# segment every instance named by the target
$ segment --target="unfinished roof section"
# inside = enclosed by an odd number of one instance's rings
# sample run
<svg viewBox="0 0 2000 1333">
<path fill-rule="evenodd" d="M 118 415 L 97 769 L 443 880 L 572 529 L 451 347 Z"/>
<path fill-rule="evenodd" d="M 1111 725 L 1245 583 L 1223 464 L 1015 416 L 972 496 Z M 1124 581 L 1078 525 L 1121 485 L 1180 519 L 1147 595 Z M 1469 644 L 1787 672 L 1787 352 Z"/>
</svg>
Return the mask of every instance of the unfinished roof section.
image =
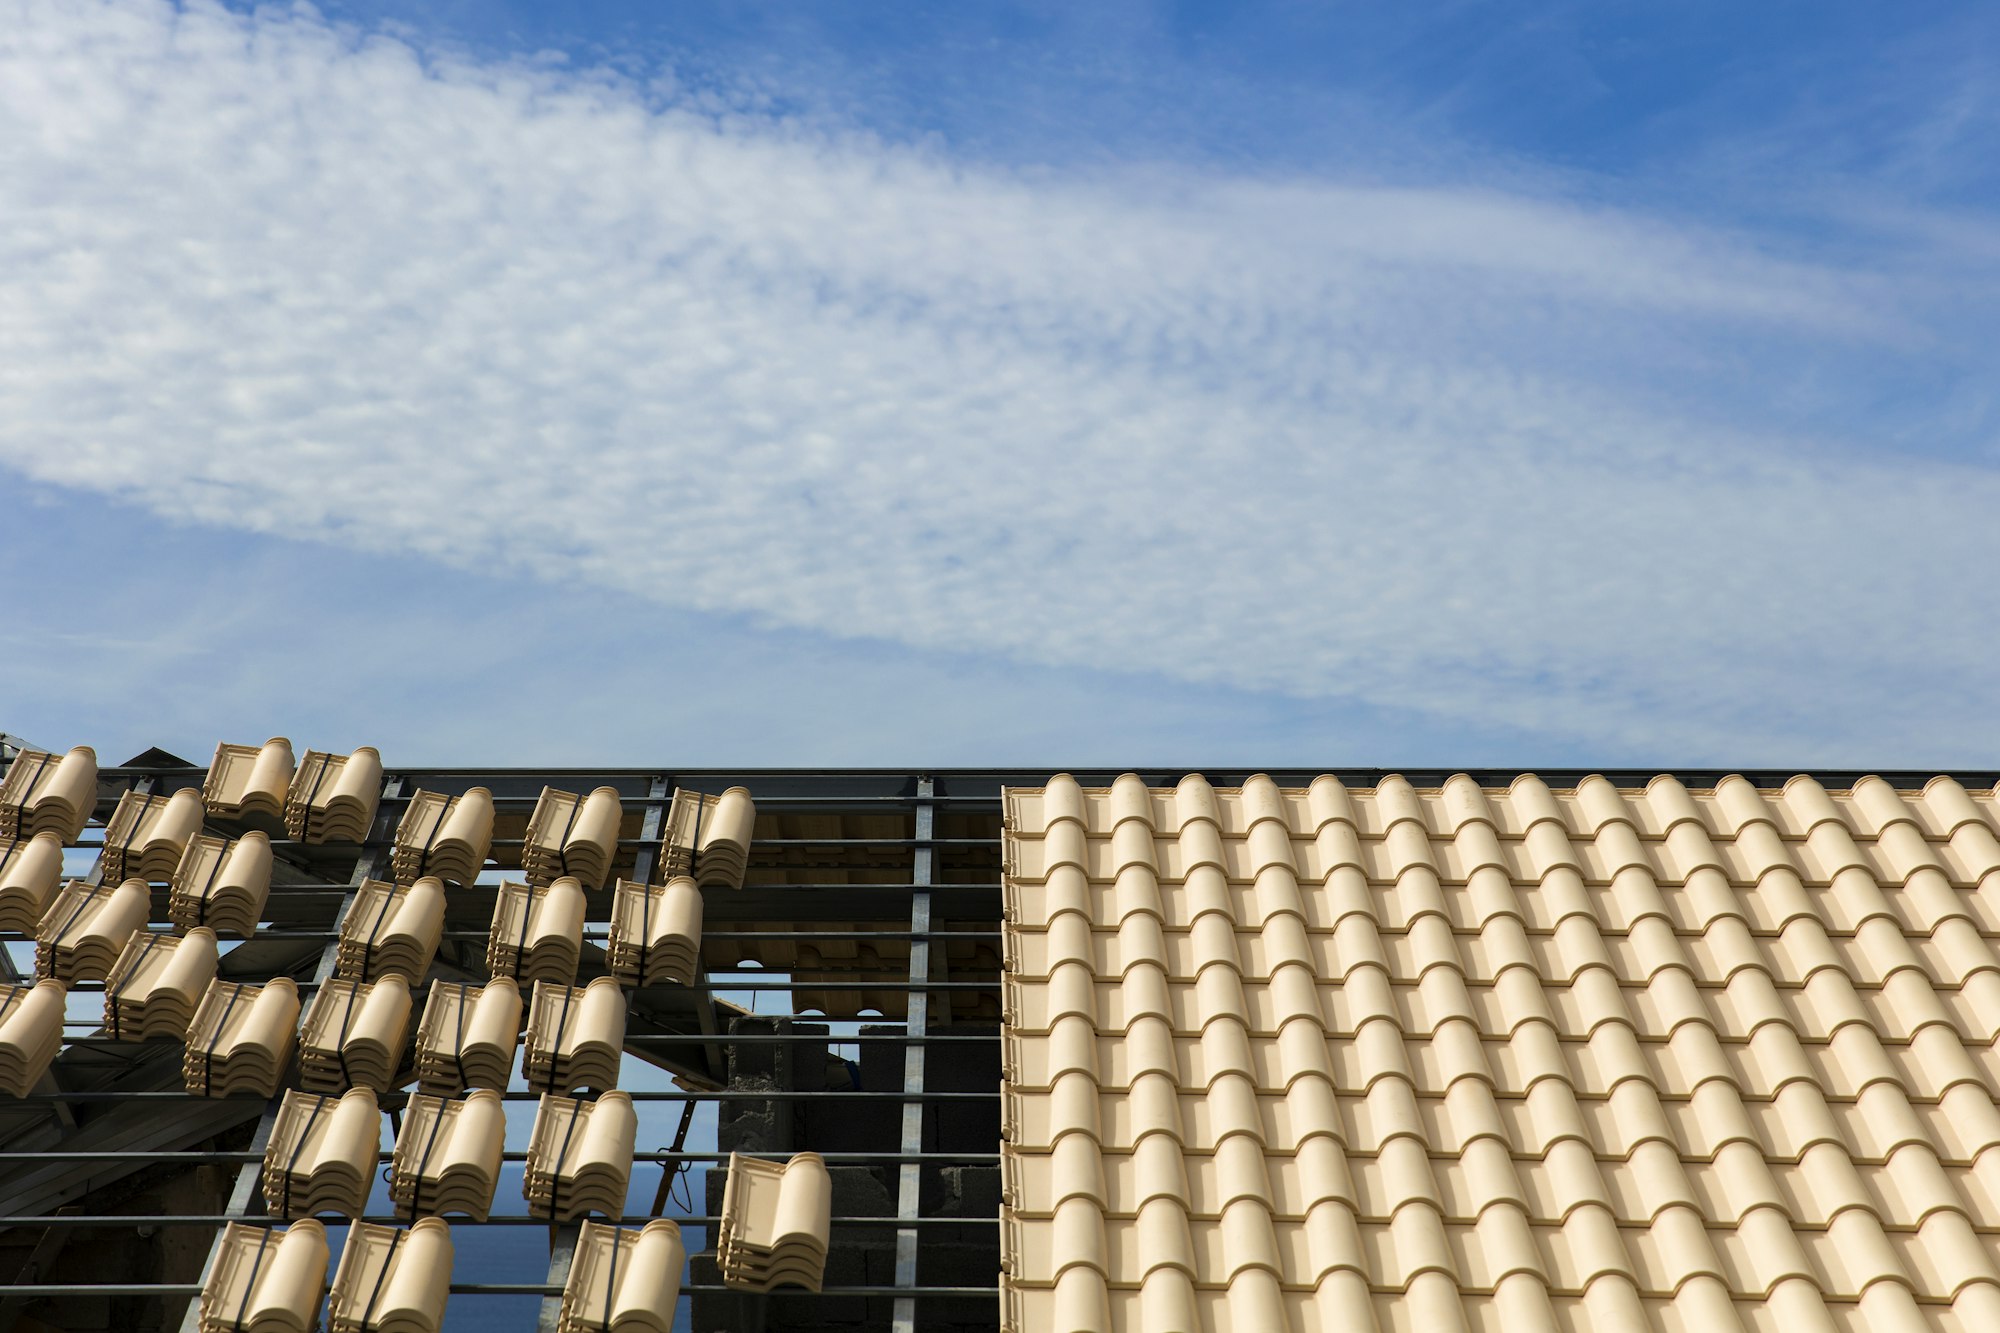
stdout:
<svg viewBox="0 0 2000 1333">
<path fill-rule="evenodd" d="M 1425 791 L 1393 777 L 1353 790 L 1328 777 L 1287 791 L 1262 778 L 1219 792 L 1196 776 L 1164 790 L 1130 777 L 1089 792 L 1067 779 L 1007 792 L 1004 1323 L 1009 1329 L 1652 1328 L 1983 1328 L 2000 1326 L 2000 1059 L 2000 844 L 1992 794 L 1942 779 L 1907 794 L 1873 778 L 1833 793 L 1808 778 L 1768 791 L 1736 778 L 1694 791 L 1670 777 L 1627 789 L 1596 778 L 1556 792 L 1532 776 L 1493 790 L 1462 777 Z"/>
</svg>

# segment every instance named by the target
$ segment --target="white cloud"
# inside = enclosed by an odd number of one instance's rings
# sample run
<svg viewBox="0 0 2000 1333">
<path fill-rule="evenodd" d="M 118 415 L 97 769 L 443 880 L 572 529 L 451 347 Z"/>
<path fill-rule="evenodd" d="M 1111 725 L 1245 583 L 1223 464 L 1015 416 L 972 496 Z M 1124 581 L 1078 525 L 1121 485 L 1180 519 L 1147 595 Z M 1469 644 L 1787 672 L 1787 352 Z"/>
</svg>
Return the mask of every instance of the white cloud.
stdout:
<svg viewBox="0 0 2000 1333">
<path fill-rule="evenodd" d="M 1815 753 L 1935 732 L 1938 757 L 1992 751 L 2000 724 L 1965 702 L 1992 692 L 1999 481 L 1989 469 L 1870 454 L 1820 430 L 1864 372 L 1885 376 L 1941 336 L 1880 277 L 1776 258 L 1751 242 L 1610 208 L 1480 190 L 1220 179 L 1161 170 L 1095 180 L 1004 171 L 796 123 L 654 105 L 604 77 L 441 60 L 292 11 L 0 0 L 0 462 L 39 480 L 137 500 L 168 516 L 589 582 L 787 627 L 1396 707 L 1676 749 L 1750 737 Z"/>
</svg>

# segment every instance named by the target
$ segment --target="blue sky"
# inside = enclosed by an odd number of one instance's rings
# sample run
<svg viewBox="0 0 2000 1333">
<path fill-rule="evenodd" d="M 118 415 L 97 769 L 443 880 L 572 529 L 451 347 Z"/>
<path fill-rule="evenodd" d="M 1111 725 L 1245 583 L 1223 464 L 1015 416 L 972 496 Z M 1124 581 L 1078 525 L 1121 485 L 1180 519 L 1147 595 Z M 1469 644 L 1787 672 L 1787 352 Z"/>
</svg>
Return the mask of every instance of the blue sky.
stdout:
<svg viewBox="0 0 2000 1333">
<path fill-rule="evenodd" d="M 1979 5 L 888 5 L 356 3 L 300 8 L 0 0 L 0 570 L 14 596 L 0 729 L 113 757 L 281 733 L 322 749 L 371 742 L 407 762 L 1990 766 L 2000 739 L 1996 401 L 1998 14 Z"/>
</svg>

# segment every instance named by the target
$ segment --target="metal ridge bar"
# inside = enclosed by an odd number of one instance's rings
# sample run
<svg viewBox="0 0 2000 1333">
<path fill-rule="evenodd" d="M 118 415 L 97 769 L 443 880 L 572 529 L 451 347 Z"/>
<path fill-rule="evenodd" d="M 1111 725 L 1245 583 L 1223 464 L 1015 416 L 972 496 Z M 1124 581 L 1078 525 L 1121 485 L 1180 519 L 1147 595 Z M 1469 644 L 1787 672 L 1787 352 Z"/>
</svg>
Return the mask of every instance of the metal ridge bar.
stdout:
<svg viewBox="0 0 2000 1333">
<path fill-rule="evenodd" d="M 931 903 L 929 887 L 935 868 L 934 809 L 927 799 L 934 793 L 934 780 L 926 775 L 918 780 L 913 847 L 911 930 L 906 1028 L 911 1035 L 926 1036 L 928 1021 L 928 995 L 925 988 L 930 984 L 930 949 Z M 905 1162 L 899 1168 L 894 1278 L 898 1290 L 911 1290 L 917 1285 L 918 1233 L 914 1224 L 921 1212 L 921 1163 Z M 901 1143 L 903 1153 L 922 1152 L 925 1114 L 926 1047 L 920 1043 L 906 1048 Z M 916 1309 L 913 1297 L 898 1295 L 893 1304 L 892 1327 L 895 1333 L 914 1333 Z"/>
</svg>

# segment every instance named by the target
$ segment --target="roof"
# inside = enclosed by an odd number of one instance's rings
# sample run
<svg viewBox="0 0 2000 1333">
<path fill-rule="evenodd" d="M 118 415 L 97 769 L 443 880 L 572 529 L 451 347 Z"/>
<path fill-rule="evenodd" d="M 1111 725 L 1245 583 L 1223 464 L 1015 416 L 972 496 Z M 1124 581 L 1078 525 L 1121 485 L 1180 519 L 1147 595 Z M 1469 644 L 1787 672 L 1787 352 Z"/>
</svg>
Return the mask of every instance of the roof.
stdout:
<svg viewBox="0 0 2000 1333">
<path fill-rule="evenodd" d="M 1003 1323 L 1012 1330 L 1381 1329 L 2000 1328 L 2000 1060 L 2000 831 L 1993 794 L 1942 777 L 1915 791 L 1869 777 L 1832 792 L 1810 777 L 1774 787 L 1726 777 L 1696 790 L 1669 776 L 1639 788 L 1587 777 L 1559 790 L 1530 775 L 1499 789 L 1460 776 L 1423 790 L 1393 775 L 1363 788 L 1327 776 L 1290 789 L 1258 776 L 1221 790 L 1194 776 L 1166 789 L 1131 775 L 1087 791 L 1067 776 L 1006 792 Z"/>
</svg>

